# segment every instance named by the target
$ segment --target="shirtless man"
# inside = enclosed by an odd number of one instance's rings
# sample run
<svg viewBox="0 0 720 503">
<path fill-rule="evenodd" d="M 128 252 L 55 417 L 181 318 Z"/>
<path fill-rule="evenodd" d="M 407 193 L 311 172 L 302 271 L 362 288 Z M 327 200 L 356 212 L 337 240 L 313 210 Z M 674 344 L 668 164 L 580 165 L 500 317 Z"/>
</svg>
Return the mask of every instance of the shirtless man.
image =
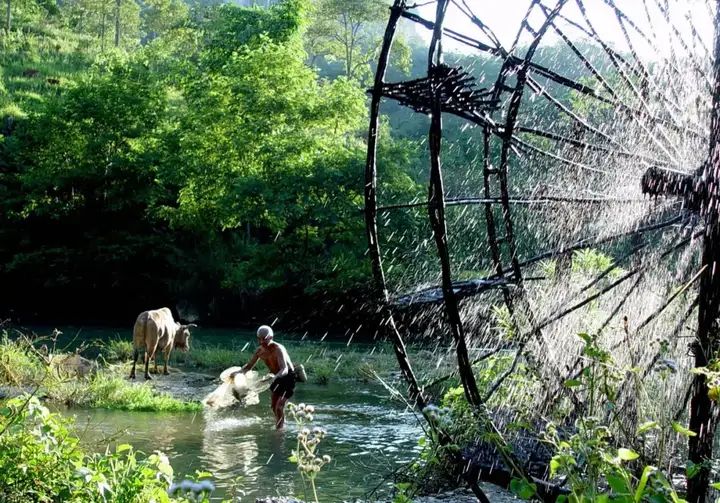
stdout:
<svg viewBox="0 0 720 503">
<path fill-rule="evenodd" d="M 277 430 L 284 427 L 284 407 L 289 398 L 293 395 L 295 386 L 295 378 L 294 367 L 284 346 L 273 341 L 274 334 L 271 327 L 264 325 L 257 330 L 257 339 L 260 346 L 255 352 L 248 363 L 242 369 L 243 374 L 252 369 L 259 359 L 264 362 L 273 376 L 273 380 L 270 388 L 272 393 L 271 398 L 271 407 L 275 417 Z"/>
</svg>

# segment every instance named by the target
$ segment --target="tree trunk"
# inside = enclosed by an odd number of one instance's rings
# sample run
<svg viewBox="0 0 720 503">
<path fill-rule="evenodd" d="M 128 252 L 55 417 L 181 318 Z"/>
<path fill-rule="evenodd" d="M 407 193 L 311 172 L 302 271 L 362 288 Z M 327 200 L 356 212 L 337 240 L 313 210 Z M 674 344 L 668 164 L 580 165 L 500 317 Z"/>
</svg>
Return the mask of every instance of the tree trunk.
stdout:
<svg viewBox="0 0 720 503">
<path fill-rule="evenodd" d="M 101 21 L 101 52 L 105 52 L 105 45 L 106 23 L 106 13 L 104 9 L 102 14 Z"/>
<path fill-rule="evenodd" d="M 115 19 L 115 35 L 114 44 L 116 48 L 120 46 L 120 14 L 121 0 L 116 0 Z"/>
</svg>

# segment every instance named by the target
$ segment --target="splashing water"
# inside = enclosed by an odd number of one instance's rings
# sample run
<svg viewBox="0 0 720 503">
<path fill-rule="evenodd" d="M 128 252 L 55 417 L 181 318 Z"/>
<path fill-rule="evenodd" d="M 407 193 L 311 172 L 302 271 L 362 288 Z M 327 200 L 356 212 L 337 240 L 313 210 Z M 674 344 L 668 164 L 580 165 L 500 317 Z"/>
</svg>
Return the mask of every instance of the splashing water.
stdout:
<svg viewBox="0 0 720 503">
<path fill-rule="evenodd" d="M 616 405 L 628 425 L 643 418 L 669 420 L 686 410 L 692 360 L 687 347 L 694 330 L 703 222 L 685 199 L 670 196 L 648 197 L 643 192 L 643 177 L 652 170 L 668 175 L 695 175 L 708 156 L 713 70 L 712 41 L 716 2 L 616 2 L 604 1 L 532 2 L 515 38 L 506 40 L 504 22 L 487 2 L 450 1 L 444 22 L 445 64 L 464 75 L 451 90 L 437 84 L 444 121 L 439 157 L 442 166 L 444 209 L 450 274 L 472 362 L 496 351 L 508 356 L 538 380 L 531 393 L 519 393 L 508 379 L 496 408 L 517 406 L 520 401 L 538 417 L 567 407 L 568 390 L 563 384 L 590 364 L 578 333 L 591 333 L 598 345 L 609 352 L 623 379 Z M 378 160 L 377 224 L 380 251 L 395 312 L 409 329 L 409 340 L 434 344 L 438 363 L 455 359 L 443 303 L 442 270 L 425 201 L 427 174 L 418 174 L 419 191 L 408 201 L 383 191 L 382 155 Z M 417 84 L 389 83 L 378 92 L 415 110 L 418 128 L 427 128 L 432 106 L 423 101 Z M 431 43 L 436 1 L 416 8 L 400 22 L 418 25 Z M 638 378 L 653 395 L 643 397 L 641 413 L 635 405 Z M 422 154 L 432 158 L 431 142 L 422 141 Z"/>
</svg>

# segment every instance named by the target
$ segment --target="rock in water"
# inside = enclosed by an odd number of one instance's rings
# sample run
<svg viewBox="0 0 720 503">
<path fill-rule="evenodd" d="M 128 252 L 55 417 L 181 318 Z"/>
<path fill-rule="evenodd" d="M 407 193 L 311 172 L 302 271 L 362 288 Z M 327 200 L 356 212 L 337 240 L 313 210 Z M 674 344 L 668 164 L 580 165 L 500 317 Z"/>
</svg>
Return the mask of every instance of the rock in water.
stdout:
<svg viewBox="0 0 720 503">
<path fill-rule="evenodd" d="M 58 375 L 63 378 L 70 377 L 74 377 L 83 378 L 88 377 L 96 373 L 98 368 L 97 362 L 89 360 L 77 354 L 61 354 L 57 355 L 50 355 L 48 358 L 50 366 L 55 369 Z"/>
</svg>

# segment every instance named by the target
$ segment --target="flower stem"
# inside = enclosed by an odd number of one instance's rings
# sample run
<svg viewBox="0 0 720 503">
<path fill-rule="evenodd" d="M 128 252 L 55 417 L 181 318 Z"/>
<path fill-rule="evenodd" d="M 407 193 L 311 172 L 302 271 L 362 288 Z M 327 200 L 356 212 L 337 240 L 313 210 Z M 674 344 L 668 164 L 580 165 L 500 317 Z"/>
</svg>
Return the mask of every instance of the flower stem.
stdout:
<svg viewBox="0 0 720 503">
<path fill-rule="evenodd" d="M 318 500 L 316 489 L 314 482 L 314 478 L 310 478 L 311 485 L 313 492 L 315 503 L 319 503 Z"/>
</svg>

